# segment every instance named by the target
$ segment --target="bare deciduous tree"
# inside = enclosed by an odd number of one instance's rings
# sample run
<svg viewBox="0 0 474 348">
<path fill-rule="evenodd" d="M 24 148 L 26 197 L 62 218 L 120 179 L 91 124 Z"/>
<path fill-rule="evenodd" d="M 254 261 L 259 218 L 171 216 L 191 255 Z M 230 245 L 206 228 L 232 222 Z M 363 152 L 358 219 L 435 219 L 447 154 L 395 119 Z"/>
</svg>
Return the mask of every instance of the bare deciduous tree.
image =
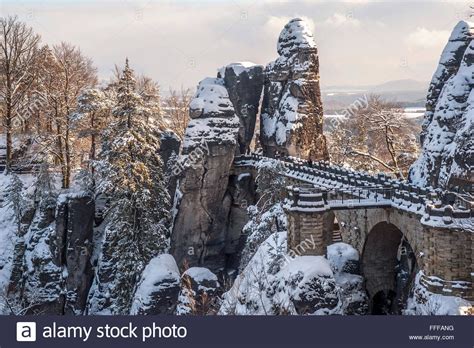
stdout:
<svg viewBox="0 0 474 348">
<path fill-rule="evenodd" d="M 418 150 L 418 144 L 416 137 L 420 128 L 413 122 L 405 117 L 403 109 L 397 104 L 383 100 L 380 96 L 373 95 L 369 97 L 367 107 L 360 107 L 356 109 L 349 115 L 342 119 L 329 138 L 329 144 L 331 159 L 334 163 L 341 165 L 348 165 L 358 170 L 363 170 L 371 172 L 387 172 L 399 178 L 404 178 L 410 166 L 416 158 Z"/>
<path fill-rule="evenodd" d="M 164 99 L 165 113 L 168 122 L 171 129 L 182 139 L 183 139 L 187 125 L 189 121 L 189 106 L 192 96 L 190 89 L 181 88 L 178 92 L 178 90 L 170 89 L 168 97 Z"/>
<path fill-rule="evenodd" d="M 70 182 L 73 163 L 75 153 L 73 147 L 74 135 L 72 131 L 73 122 L 71 117 L 75 111 L 77 100 L 83 90 L 93 87 L 97 83 L 96 70 L 93 66 L 90 59 L 82 55 L 81 51 L 75 46 L 63 42 L 49 50 L 46 50 L 44 58 L 44 86 L 46 99 L 48 104 L 46 108 L 50 114 L 48 118 L 54 137 L 51 137 L 48 133 L 42 140 L 44 151 L 52 155 L 56 163 L 60 165 L 62 176 L 62 188 L 69 188 Z"/>
<path fill-rule="evenodd" d="M 15 112 L 27 94 L 35 79 L 34 62 L 38 54 L 38 45 L 40 40 L 40 36 L 34 33 L 32 29 L 22 22 L 19 22 L 16 16 L 0 18 L 0 96 L 3 106 L 3 125 L 6 135 L 6 168 L 8 173 L 11 167 L 12 153 L 13 146 L 12 141 L 13 121 L 15 116 Z"/>
</svg>

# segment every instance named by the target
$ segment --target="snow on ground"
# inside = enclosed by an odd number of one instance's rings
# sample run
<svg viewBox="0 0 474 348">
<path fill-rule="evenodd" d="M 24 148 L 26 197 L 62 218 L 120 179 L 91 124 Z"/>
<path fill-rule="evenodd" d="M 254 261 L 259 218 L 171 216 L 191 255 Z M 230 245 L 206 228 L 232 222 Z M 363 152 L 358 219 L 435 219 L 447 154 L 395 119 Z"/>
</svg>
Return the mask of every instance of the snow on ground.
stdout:
<svg viewBox="0 0 474 348">
<path fill-rule="evenodd" d="M 12 138 L 12 142 L 13 148 L 18 148 L 21 144 L 23 141 L 23 135 L 13 135 Z M 6 135 L 4 134 L 0 134 L 0 148 L 4 148 L 6 145 Z"/>
</svg>

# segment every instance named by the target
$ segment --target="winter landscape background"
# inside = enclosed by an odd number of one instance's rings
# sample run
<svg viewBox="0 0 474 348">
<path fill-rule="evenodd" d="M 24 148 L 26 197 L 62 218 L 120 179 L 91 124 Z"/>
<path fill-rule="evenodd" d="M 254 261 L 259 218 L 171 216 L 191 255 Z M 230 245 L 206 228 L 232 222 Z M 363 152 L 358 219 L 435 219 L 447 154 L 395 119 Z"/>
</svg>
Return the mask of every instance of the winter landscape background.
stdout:
<svg viewBox="0 0 474 348">
<path fill-rule="evenodd" d="M 133 314 L 220 315 L 353 315 L 386 314 L 415 315 L 472 314 L 474 122 L 474 26 L 469 21 L 474 9 L 462 2 L 393 3 L 239 2 L 231 3 L 87 2 L 3 2 L 0 32 L 0 315 L 43 314 L 80 315 Z"/>
</svg>

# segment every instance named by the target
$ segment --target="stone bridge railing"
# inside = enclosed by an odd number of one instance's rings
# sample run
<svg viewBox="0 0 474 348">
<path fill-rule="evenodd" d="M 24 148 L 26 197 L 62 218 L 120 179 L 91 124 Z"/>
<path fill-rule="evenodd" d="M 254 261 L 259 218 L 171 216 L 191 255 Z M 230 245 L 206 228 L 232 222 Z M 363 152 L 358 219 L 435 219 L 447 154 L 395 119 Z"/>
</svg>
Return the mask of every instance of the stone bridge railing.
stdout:
<svg viewBox="0 0 474 348">
<path fill-rule="evenodd" d="M 351 209 L 387 206 L 419 215 L 425 222 L 431 224 L 456 225 L 457 220 L 472 219 L 474 215 L 474 205 L 465 199 L 460 203 L 459 194 L 452 192 L 441 192 L 430 187 L 424 188 L 382 174 L 372 175 L 329 164 L 330 163 L 322 161 L 311 163 L 298 158 L 290 157 L 275 159 L 264 157 L 258 154 L 238 156 L 234 162 L 236 167 L 245 167 L 258 168 L 261 161 L 272 161 L 283 168 L 282 174 L 294 181 L 299 182 L 306 186 L 300 193 L 299 200 L 307 200 L 311 197 L 315 198 L 315 193 L 321 193 L 321 198 L 328 207 L 334 209 Z"/>
</svg>

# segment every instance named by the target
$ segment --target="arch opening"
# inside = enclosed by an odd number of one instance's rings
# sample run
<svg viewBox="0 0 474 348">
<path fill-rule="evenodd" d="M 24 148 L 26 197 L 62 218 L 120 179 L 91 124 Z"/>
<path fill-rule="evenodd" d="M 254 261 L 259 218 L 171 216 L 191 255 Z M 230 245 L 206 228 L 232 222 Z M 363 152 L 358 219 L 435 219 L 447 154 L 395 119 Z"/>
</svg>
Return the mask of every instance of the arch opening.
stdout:
<svg viewBox="0 0 474 348">
<path fill-rule="evenodd" d="M 415 255 L 410 244 L 402 232 L 395 225 L 385 222 L 381 222 L 374 226 L 367 236 L 363 250 L 361 269 L 366 282 L 366 287 L 370 300 L 370 311 L 374 314 L 401 314 L 403 309 L 405 309 L 407 300 L 412 290 L 415 276 L 418 270 L 418 267 Z"/>
</svg>

